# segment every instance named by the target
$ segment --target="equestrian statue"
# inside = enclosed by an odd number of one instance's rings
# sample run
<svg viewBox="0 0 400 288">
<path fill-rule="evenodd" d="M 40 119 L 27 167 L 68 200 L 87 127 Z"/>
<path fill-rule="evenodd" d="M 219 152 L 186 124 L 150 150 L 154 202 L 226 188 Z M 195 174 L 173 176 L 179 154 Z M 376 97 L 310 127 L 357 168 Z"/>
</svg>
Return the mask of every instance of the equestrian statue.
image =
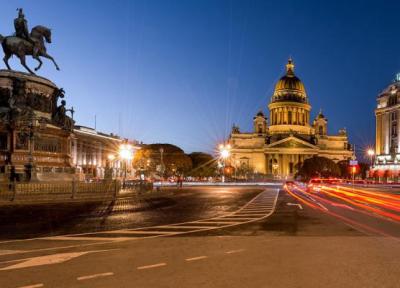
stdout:
<svg viewBox="0 0 400 288">
<path fill-rule="evenodd" d="M 41 57 L 47 58 L 53 62 L 57 70 L 60 70 L 53 57 L 46 52 L 45 41 L 51 44 L 51 29 L 39 25 L 32 28 L 31 33 L 29 33 L 27 21 L 22 8 L 18 8 L 18 17 L 14 21 L 15 35 L 4 37 L 0 34 L 0 41 L 5 55 L 3 59 L 8 69 L 11 70 L 8 61 L 12 55 L 16 55 L 20 60 L 22 66 L 31 74 L 35 74 L 26 64 L 26 55 L 31 56 L 40 63 L 34 70 L 36 71 L 40 69 L 43 63 L 40 58 Z"/>
</svg>

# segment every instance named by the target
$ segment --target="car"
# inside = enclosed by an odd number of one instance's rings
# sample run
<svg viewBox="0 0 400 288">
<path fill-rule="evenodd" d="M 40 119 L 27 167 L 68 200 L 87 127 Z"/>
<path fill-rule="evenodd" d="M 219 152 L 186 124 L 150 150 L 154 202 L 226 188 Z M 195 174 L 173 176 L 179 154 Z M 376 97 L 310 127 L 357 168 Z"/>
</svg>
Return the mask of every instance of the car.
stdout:
<svg viewBox="0 0 400 288">
<path fill-rule="evenodd" d="M 294 181 L 287 181 L 286 180 L 285 185 L 289 187 L 294 185 L 295 184 Z"/>
<path fill-rule="evenodd" d="M 306 191 L 312 193 L 316 193 L 320 191 L 321 189 L 321 184 L 324 182 L 320 179 L 312 179 L 308 182 L 307 186 Z"/>
</svg>

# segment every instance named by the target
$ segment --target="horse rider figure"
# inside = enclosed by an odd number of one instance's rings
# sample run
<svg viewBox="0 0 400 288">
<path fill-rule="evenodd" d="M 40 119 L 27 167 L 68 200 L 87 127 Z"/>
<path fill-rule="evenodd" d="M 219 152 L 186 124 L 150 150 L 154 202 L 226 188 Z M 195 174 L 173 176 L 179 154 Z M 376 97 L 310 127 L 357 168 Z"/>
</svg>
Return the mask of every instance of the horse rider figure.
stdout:
<svg viewBox="0 0 400 288">
<path fill-rule="evenodd" d="M 37 55 L 39 50 L 38 44 L 35 40 L 31 38 L 29 33 L 27 20 L 25 18 L 22 7 L 17 9 L 18 13 L 18 17 L 14 19 L 15 35 L 18 37 L 23 39 L 27 41 L 33 45 L 33 55 L 34 59 Z"/>
</svg>

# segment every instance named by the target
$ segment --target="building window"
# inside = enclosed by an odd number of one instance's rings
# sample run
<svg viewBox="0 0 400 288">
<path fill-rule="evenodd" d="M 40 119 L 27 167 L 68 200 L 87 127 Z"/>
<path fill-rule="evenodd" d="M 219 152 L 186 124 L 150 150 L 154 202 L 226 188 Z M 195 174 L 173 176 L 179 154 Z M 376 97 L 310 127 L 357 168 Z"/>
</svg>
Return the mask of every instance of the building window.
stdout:
<svg viewBox="0 0 400 288">
<path fill-rule="evenodd" d="M 0 150 L 7 150 L 8 148 L 8 134 L 6 133 L 0 133 Z"/>
<path fill-rule="evenodd" d="M 397 103 L 397 95 L 392 95 L 391 97 L 390 95 L 389 102 L 389 106 L 396 105 Z"/>
<path fill-rule="evenodd" d="M 323 126 L 319 126 L 319 134 L 322 135 L 323 135 Z"/>
<path fill-rule="evenodd" d="M 292 124 L 292 111 L 288 111 L 288 124 Z"/>
<path fill-rule="evenodd" d="M 293 162 L 290 162 L 289 165 L 289 173 L 292 174 L 293 174 L 293 170 L 294 166 Z"/>
<path fill-rule="evenodd" d="M 261 134 L 263 133 L 262 124 L 258 124 L 258 133 Z"/>
</svg>

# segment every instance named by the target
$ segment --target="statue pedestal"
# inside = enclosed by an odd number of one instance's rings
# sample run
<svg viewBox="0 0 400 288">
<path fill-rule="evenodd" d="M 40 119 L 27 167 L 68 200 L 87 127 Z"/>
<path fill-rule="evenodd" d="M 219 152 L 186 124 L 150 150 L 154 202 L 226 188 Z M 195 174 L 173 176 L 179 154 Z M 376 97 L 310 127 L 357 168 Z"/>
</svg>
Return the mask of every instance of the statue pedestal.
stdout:
<svg viewBox="0 0 400 288">
<path fill-rule="evenodd" d="M 65 168 L 71 167 L 70 163 L 71 155 L 70 151 L 72 127 L 68 129 L 55 119 L 59 99 L 64 97 L 63 92 L 52 82 L 45 78 L 20 72 L 5 70 L 0 70 L 0 143 L 7 143 L 0 148 L 0 166 L 10 165 L 14 167 L 19 181 L 28 180 L 27 166 L 31 166 L 31 172 L 30 181 L 41 181 L 37 174 L 51 173 L 55 170 L 63 172 Z"/>
</svg>

